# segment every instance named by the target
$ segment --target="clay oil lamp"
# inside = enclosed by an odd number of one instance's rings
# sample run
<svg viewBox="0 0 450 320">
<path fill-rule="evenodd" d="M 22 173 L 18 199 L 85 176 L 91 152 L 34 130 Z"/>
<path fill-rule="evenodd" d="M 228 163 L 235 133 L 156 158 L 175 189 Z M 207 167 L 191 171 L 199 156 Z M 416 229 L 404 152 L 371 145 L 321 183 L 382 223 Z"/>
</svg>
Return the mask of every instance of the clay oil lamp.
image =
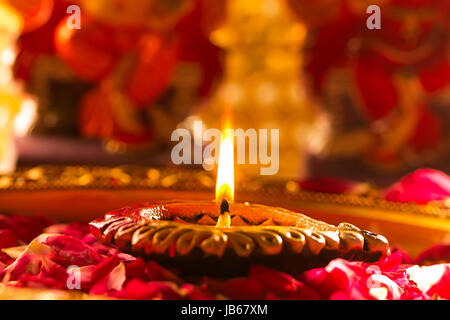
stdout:
<svg viewBox="0 0 450 320">
<path fill-rule="evenodd" d="M 168 267 L 176 268 L 186 275 L 203 275 L 226 276 L 245 274 L 251 265 L 258 264 L 293 273 L 297 273 L 310 268 L 325 266 L 330 260 L 339 257 L 351 260 L 374 261 L 389 252 L 388 241 L 383 236 L 362 230 L 348 223 L 341 223 L 335 226 L 286 209 L 256 204 L 234 202 L 234 147 L 233 136 L 225 129 L 221 140 L 216 187 L 216 199 L 212 201 L 176 201 L 130 206 L 110 212 L 103 217 L 90 222 L 91 231 L 104 242 L 113 243 L 123 250 L 146 259 L 153 259 Z"/>
</svg>

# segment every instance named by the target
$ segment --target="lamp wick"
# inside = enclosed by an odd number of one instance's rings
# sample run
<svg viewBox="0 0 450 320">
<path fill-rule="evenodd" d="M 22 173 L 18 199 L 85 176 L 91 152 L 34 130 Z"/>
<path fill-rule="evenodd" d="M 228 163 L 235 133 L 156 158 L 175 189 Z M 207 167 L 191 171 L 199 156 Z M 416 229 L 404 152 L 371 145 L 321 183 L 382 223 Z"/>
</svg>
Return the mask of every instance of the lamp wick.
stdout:
<svg viewBox="0 0 450 320">
<path fill-rule="evenodd" d="M 230 213 L 229 206 L 229 205 L 228 201 L 224 198 L 221 203 L 220 208 L 220 213 L 222 216 L 225 212 Z"/>
<path fill-rule="evenodd" d="M 218 218 L 218 220 L 216 226 L 218 228 L 230 228 L 231 224 L 231 220 L 230 213 L 229 205 L 228 201 L 224 198 L 221 203 L 220 208 L 220 215 Z"/>
</svg>

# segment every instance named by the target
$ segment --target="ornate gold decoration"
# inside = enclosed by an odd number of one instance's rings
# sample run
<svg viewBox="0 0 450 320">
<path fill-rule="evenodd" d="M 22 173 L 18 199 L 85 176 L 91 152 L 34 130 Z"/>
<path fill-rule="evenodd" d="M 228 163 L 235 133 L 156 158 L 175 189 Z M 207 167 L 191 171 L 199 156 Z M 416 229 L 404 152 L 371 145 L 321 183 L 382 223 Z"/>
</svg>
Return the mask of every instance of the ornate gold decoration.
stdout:
<svg viewBox="0 0 450 320">
<path fill-rule="evenodd" d="M 344 223 L 338 227 L 338 231 L 313 231 L 309 229 L 292 226 L 242 226 L 222 229 L 206 225 L 186 224 L 170 221 L 165 221 L 138 223 L 125 218 L 112 221 L 105 231 L 107 237 L 124 249 L 133 248 L 133 252 L 148 256 L 152 254 L 166 254 L 172 246 L 176 255 L 182 256 L 190 254 L 194 248 L 200 248 L 205 255 L 213 255 L 222 257 L 229 244 L 237 255 L 244 258 L 248 257 L 257 252 L 267 255 L 276 255 L 281 253 L 284 248 L 298 254 L 309 252 L 318 256 L 322 250 L 331 250 L 343 253 L 366 249 L 369 253 L 386 252 L 388 247 L 388 242 L 383 236 L 360 230 L 354 226 L 352 230 L 346 229 L 349 224 Z"/>
<path fill-rule="evenodd" d="M 13 174 L 0 176 L 0 191 L 19 191 L 92 189 L 117 190 L 125 189 L 158 190 L 173 190 L 201 192 L 210 192 L 213 196 L 215 183 L 213 175 L 206 171 L 175 168 L 157 168 L 141 166 L 119 166 L 115 167 L 93 166 L 77 166 L 44 165 L 33 167 L 19 167 Z M 401 203 L 387 201 L 373 194 L 364 195 L 342 194 L 329 194 L 302 190 L 294 180 L 274 179 L 263 177 L 243 177 L 238 186 L 240 195 L 256 195 L 261 198 L 270 197 L 281 197 L 288 200 L 362 208 L 374 208 L 389 211 L 450 219 L 450 202 L 437 202 L 426 205 L 420 205 L 413 203 Z"/>
</svg>

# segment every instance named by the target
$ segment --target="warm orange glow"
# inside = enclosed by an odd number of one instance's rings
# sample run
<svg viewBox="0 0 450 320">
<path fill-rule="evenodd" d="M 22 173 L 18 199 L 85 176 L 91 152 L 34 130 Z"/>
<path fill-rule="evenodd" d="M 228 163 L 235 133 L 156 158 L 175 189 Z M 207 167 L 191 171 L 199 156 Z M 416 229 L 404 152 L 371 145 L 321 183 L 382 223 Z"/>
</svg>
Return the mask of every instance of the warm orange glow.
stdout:
<svg viewBox="0 0 450 320">
<path fill-rule="evenodd" d="M 2 34 L 2 38 L 0 38 L 0 48 L 5 40 L 9 40 L 9 38 L 4 36 L 3 33 L 7 33 L 11 35 L 16 35 L 22 30 L 24 22 L 23 19 L 17 11 L 7 2 L 0 0 L 0 31 Z"/>
<path fill-rule="evenodd" d="M 217 177 L 216 184 L 216 201 L 220 202 L 224 198 L 230 202 L 233 202 L 234 198 L 234 136 L 231 127 L 229 119 L 228 118 L 223 128 L 220 147 Z"/>
<path fill-rule="evenodd" d="M 33 125 L 37 117 L 37 106 L 35 101 L 30 98 L 26 98 L 22 104 L 19 112 L 16 116 L 14 120 L 14 131 L 15 135 L 20 136 L 24 136 L 29 132 Z"/>
</svg>

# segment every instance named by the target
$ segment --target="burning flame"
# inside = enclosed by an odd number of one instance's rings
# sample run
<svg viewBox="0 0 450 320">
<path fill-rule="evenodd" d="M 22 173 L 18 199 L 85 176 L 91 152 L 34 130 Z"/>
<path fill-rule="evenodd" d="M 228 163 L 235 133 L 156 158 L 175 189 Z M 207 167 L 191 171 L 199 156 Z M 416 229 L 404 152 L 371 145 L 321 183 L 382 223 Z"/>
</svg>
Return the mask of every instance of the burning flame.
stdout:
<svg viewBox="0 0 450 320">
<path fill-rule="evenodd" d="M 220 202 L 223 198 L 232 203 L 234 199 L 234 136 L 231 127 L 229 117 L 225 122 L 224 128 L 222 132 L 221 144 L 220 145 L 218 168 L 216 184 L 216 201 Z"/>
</svg>

